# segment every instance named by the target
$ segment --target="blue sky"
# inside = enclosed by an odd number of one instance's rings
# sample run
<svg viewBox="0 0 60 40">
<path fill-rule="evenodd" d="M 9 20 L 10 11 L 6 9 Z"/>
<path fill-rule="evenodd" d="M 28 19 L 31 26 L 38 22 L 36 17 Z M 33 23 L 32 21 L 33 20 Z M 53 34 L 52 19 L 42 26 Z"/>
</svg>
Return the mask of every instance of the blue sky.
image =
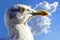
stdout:
<svg viewBox="0 0 60 40">
<path fill-rule="evenodd" d="M 54 1 L 60 2 L 60 1 L 60 0 L 0 0 L 0 38 L 3 37 L 8 36 L 7 33 L 8 35 L 7 31 L 4 21 L 4 14 L 6 9 L 11 6 L 15 4 L 22 4 L 31 5 L 33 9 L 33 6 L 34 8 L 36 4 L 43 1 L 46 1 L 50 3 L 56 2 Z M 52 19 L 52 23 L 50 29 L 53 31 L 48 33 L 49 34 L 44 34 L 33 37 L 36 39 L 34 40 L 60 40 L 60 12 L 59 14 L 60 10 L 60 3 L 59 4 L 56 11 L 52 14 L 51 19 Z"/>
</svg>

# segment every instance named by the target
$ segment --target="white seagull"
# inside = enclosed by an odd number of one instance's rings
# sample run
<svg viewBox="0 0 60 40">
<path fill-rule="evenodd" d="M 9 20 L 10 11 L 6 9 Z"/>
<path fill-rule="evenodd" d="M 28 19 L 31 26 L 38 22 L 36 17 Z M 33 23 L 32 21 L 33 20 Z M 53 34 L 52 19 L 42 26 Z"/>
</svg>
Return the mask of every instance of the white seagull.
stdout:
<svg viewBox="0 0 60 40">
<path fill-rule="evenodd" d="M 5 22 L 8 29 L 9 37 L 11 40 L 34 40 L 33 36 L 29 27 L 27 24 L 27 21 L 30 21 L 28 20 L 34 16 L 39 15 L 43 16 L 47 16 L 49 14 L 45 11 L 38 11 L 34 10 L 28 6 L 20 4 L 17 4 L 7 9 L 5 16 Z"/>
</svg>

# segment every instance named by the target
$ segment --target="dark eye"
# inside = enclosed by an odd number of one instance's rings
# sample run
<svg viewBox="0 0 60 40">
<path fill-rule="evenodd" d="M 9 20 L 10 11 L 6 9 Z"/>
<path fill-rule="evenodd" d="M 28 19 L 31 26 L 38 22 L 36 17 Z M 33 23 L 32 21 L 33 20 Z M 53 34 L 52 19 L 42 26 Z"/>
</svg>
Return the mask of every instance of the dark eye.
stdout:
<svg viewBox="0 0 60 40">
<path fill-rule="evenodd" d="M 24 12 L 25 10 L 25 8 L 17 8 L 21 11 L 19 12 Z"/>
</svg>

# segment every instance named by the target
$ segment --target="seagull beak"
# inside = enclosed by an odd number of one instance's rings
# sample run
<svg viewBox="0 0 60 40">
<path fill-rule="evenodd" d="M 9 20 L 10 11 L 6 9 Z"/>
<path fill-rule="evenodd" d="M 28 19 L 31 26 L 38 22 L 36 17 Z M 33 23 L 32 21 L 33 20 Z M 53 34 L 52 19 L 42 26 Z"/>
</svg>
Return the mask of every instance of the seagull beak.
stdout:
<svg viewBox="0 0 60 40">
<path fill-rule="evenodd" d="M 37 10 L 37 11 L 32 13 L 33 16 L 39 15 L 44 16 L 48 16 L 48 12 L 41 10 Z"/>
</svg>

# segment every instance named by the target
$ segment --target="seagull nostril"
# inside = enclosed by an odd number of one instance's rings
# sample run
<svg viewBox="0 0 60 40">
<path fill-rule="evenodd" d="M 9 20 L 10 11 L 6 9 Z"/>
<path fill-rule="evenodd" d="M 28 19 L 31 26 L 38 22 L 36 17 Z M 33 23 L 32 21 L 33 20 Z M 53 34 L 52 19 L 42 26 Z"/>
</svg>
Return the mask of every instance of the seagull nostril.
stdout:
<svg viewBox="0 0 60 40">
<path fill-rule="evenodd" d="M 30 11 L 28 8 L 27 11 Z"/>
</svg>

